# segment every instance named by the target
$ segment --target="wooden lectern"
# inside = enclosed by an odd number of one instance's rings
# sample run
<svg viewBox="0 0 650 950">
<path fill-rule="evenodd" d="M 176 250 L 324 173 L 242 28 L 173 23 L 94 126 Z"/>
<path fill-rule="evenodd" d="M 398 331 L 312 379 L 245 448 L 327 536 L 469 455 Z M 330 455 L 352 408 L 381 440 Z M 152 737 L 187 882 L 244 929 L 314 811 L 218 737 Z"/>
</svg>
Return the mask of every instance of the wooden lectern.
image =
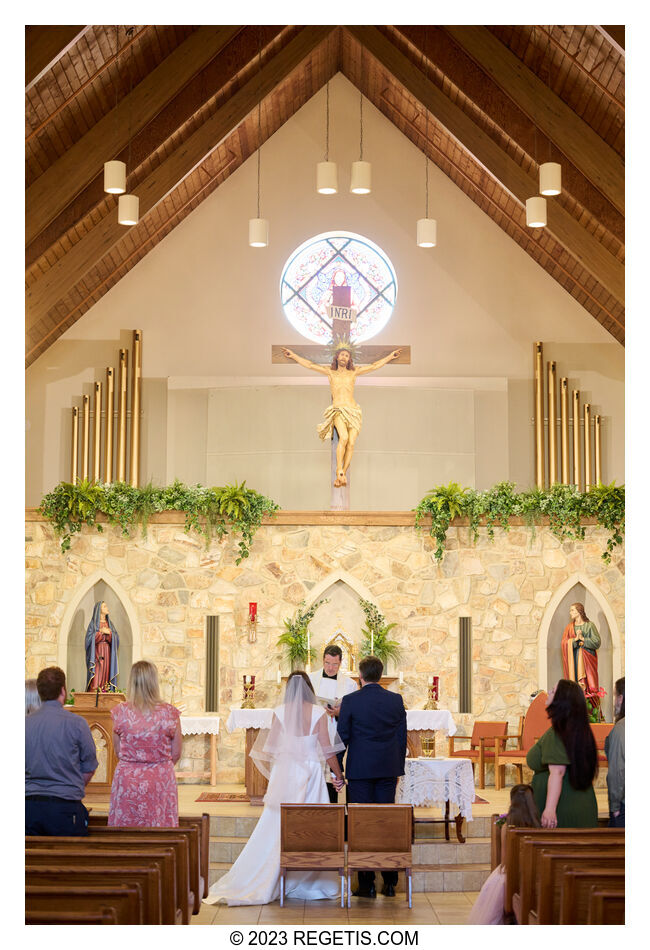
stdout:
<svg viewBox="0 0 650 950">
<path fill-rule="evenodd" d="M 109 798 L 115 769 L 118 760 L 113 746 L 111 708 L 127 699 L 123 693 L 74 692 L 74 705 L 66 705 L 64 708 L 75 714 L 82 716 L 88 724 L 95 743 L 98 767 L 93 777 L 86 787 L 85 800 L 105 800 Z"/>
</svg>

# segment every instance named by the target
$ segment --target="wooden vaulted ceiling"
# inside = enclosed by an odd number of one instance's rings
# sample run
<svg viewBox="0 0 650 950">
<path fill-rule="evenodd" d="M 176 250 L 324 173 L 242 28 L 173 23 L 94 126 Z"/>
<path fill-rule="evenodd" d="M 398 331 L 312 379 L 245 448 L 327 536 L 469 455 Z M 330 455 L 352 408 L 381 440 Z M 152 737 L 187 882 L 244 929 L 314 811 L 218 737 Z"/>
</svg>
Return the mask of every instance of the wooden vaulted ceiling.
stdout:
<svg viewBox="0 0 650 950">
<path fill-rule="evenodd" d="M 378 109 L 596 319 L 618 341 L 624 344 L 624 28 L 611 26 L 334 26 L 132 26 L 39 26 L 26 29 L 26 362 L 31 364 L 334 75 L 340 70 Z M 140 197 L 140 222 L 129 229 L 117 223 L 116 198 L 103 193 L 103 163 L 114 157 L 127 162 L 128 191 Z M 549 160 L 561 162 L 563 194 L 548 201 L 548 227 L 531 230 L 525 223 L 525 199 L 537 193 L 538 164 Z M 257 103 L 261 100 L 261 137 L 258 141 Z"/>
</svg>

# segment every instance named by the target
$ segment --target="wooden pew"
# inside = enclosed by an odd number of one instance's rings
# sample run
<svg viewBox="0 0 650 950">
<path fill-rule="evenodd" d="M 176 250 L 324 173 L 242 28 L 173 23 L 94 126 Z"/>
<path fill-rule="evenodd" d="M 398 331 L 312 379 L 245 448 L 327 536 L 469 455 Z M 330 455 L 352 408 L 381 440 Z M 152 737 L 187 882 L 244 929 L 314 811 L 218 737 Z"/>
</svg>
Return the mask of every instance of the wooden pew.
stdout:
<svg viewBox="0 0 650 950">
<path fill-rule="evenodd" d="M 198 891 L 199 883 L 199 836 L 196 828 L 125 827 L 101 825 L 93 825 L 89 830 L 89 839 L 97 841 L 107 839 L 115 840 L 126 837 L 134 840 L 137 849 L 137 842 L 145 839 L 158 840 L 162 842 L 176 840 L 185 842 L 178 857 L 177 869 L 178 895 L 183 916 L 183 924 L 189 924 L 190 915 L 198 912 L 199 907 L 195 910 L 195 895 Z"/>
<path fill-rule="evenodd" d="M 536 910 L 539 893 L 541 853 L 544 849 L 551 850 L 562 855 L 572 852 L 585 857 L 589 856 L 593 864 L 593 854 L 602 854 L 613 849 L 618 854 L 621 849 L 621 843 L 615 840 L 590 842 L 582 840 L 578 842 L 569 838 L 563 841 L 558 839 L 554 841 L 534 839 L 524 835 L 521 845 L 519 890 L 513 897 L 513 908 L 517 922 L 522 925 L 528 925 L 530 910 Z"/>
<path fill-rule="evenodd" d="M 27 885 L 25 893 L 25 912 L 40 911 L 60 911 L 62 907 L 70 911 L 95 911 L 104 907 L 114 908 L 118 924 L 133 925 L 142 923 L 142 894 L 139 884 L 104 885 L 95 887 L 66 885 Z"/>
<path fill-rule="evenodd" d="M 93 885 L 127 883 L 140 883 L 143 899 L 143 924 L 162 925 L 161 888 L 160 869 L 154 865 L 147 866 L 144 862 L 139 866 L 128 868 L 120 864 L 112 864 L 102 861 L 100 865 L 77 867 L 54 862 L 42 866 L 26 864 L 25 877 L 27 885 Z"/>
<path fill-rule="evenodd" d="M 113 908 L 101 908 L 100 910 L 92 911 L 25 911 L 25 925 L 101 925 L 118 923 L 116 912 Z"/>
<path fill-rule="evenodd" d="M 590 923 L 592 897 L 594 890 L 616 892 L 624 898 L 625 878 L 625 867 L 615 868 L 604 868 L 599 861 L 595 867 L 572 870 L 565 870 L 562 875 L 561 897 L 559 921 L 554 921 L 563 924 L 577 925 Z"/>
<path fill-rule="evenodd" d="M 116 865 L 127 874 L 133 868 L 137 868 L 143 865 L 158 871 L 160 883 L 161 924 L 173 925 L 182 923 L 182 914 L 177 904 L 176 873 L 176 852 L 174 848 L 157 846 L 134 852 L 115 849 L 98 849 L 92 846 L 80 847 L 71 846 L 58 849 L 33 848 L 26 850 L 25 861 L 27 866 L 33 869 L 47 868 L 53 864 L 65 869 L 106 868 Z M 84 842 L 84 838 L 75 838 L 75 842 Z"/>
<path fill-rule="evenodd" d="M 198 914 L 200 910 L 202 897 L 207 896 L 208 891 L 209 857 L 209 815 L 205 812 L 202 816 L 186 817 L 179 816 L 179 830 L 189 830 L 190 889 L 194 895 L 193 908 L 193 913 Z M 89 819 L 89 833 L 91 837 L 96 828 L 108 828 L 108 816 L 104 814 L 90 814 Z M 123 832 L 132 831 L 136 832 L 144 829 L 130 826 L 112 826 L 115 831 L 119 830 Z M 160 830 L 178 830 L 173 828 Z"/>
<path fill-rule="evenodd" d="M 181 911 L 181 922 L 188 925 L 194 898 L 190 902 L 189 881 L 189 852 L 187 836 L 182 834 L 175 834 L 177 829 L 163 833 L 145 835 L 119 832 L 107 828 L 104 835 L 97 833 L 100 829 L 95 829 L 96 833 L 84 838 L 76 837 L 49 837 L 43 836 L 25 837 L 26 847 L 30 849 L 52 850 L 62 848 L 79 848 L 80 842 L 91 850 L 111 850 L 130 851 L 135 854 L 157 847 L 172 847 L 175 852 L 175 881 L 176 907 Z M 153 829 L 160 833 L 162 829 Z"/>
<path fill-rule="evenodd" d="M 597 887 L 592 887 L 587 924 L 625 925 L 625 897 L 623 892 Z"/>
<path fill-rule="evenodd" d="M 543 829 L 519 828 L 507 827 L 506 833 L 505 858 L 502 858 L 506 872 L 506 883 L 504 903 L 506 913 L 513 913 L 513 894 L 519 890 L 520 874 L 520 854 L 521 844 L 525 836 L 533 837 L 537 840 L 544 840 L 551 844 L 557 843 L 562 835 L 562 840 L 577 840 L 581 842 L 595 841 L 620 840 L 624 832 L 620 829 L 611 829 L 606 827 L 569 829 Z"/>
<path fill-rule="evenodd" d="M 527 919 L 521 921 L 530 924 L 559 924 L 562 894 L 565 872 L 597 867 L 607 870 L 624 869 L 625 856 L 624 846 L 606 845 L 581 845 L 578 849 L 574 845 L 536 849 L 536 857 L 537 873 L 533 880 L 532 895 Z"/>
</svg>

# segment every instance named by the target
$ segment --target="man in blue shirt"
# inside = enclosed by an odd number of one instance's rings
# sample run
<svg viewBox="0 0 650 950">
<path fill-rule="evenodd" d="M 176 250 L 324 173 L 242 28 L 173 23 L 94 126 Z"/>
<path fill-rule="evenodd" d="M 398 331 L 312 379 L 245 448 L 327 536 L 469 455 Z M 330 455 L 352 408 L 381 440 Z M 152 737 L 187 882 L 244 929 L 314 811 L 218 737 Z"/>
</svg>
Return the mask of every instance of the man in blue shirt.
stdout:
<svg viewBox="0 0 650 950">
<path fill-rule="evenodd" d="M 25 835 L 81 836 L 88 834 L 88 813 L 82 802 L 87 785 L 98 766 L 95 745 L 88 725 L 84 719 L 65 709 L 66 683 L 64 671 L 57 667 L 49 667 L 40 672 L 37 679 L 37 690 L 42 703 L 41 707 L 25 718 L 25 800 Z"/>
</svg>

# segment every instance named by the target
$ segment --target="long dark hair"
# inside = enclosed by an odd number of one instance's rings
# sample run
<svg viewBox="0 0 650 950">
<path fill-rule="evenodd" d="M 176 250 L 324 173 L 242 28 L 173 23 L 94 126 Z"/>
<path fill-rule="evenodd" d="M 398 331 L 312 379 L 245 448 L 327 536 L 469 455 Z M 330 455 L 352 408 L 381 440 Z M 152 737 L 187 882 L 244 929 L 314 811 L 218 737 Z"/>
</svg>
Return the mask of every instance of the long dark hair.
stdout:
<svg viewBox="0 0 650 950">
<path fill-rule="evenodd" d="M 538 810 L 536 806 L 532 787 L 528 784 L 517 784 L 511 788 L 510 797 L 510 806 L 506 820 L 508 826 L 519 827 L 533 827 L 537 828 L 541 826 Z"/>
<path fill-rule="evenodd" d="M 568 772 L 570 785 L 577 790 L 587 789 L 592 783 L 597 773 L 597 752 L 595 740 L 589 723 L 586 700 L 583 691 L 577 683 L 561 678 L 557 684 L 554 697 L 546 709 L 553 728 L 564 744 L 569 761 Z"/>
<path fill-rule="evenodd" d="M 625 717 L 625 677 L 620 677 L 615 683 L 615 693 L 622 697 L 621 707 L 619 713 L 616 715 L 615 720 L 617 722 Z"/>
<path fill-rule="evenodd" d="M 348 370 L 353 370 L 354 366 L 352 354 L 348 349 L 342 347 L 334 354 L 330 368 L 334 370 L 338 368 L 338 357 L 339 353 L 343 352 L 347 352 L 349 356 L 349 361 L 346 368 Z"/>
</svg>

